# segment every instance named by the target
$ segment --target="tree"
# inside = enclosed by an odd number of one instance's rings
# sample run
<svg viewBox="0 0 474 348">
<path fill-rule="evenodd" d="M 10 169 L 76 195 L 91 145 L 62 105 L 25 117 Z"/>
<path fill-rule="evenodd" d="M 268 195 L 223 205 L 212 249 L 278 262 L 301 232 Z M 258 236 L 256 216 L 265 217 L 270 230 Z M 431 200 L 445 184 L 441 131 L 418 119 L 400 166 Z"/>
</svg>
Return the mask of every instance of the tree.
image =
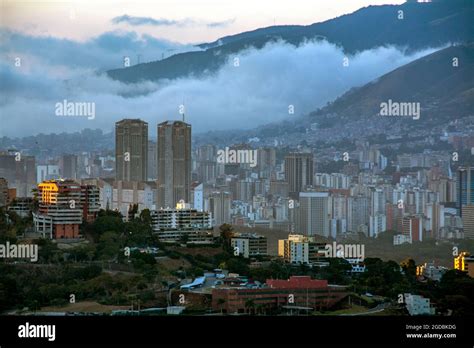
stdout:
<svg viewBox="0 0 474 348">
<path fill-rule="evenodd" d="M 153 224 L 152 223 L 151 213 L 149 209 L 143 209 L 140 214 L 140 220 L 144 223 L 149 225 Z"/>
<path fill-rule="evenodd" d="M 231 243 L 231 239 L 233 235 L 233 227 L 229 224 L 224 224 L 219 227 L 220 231 L 220 236 L 223 246 L 224 250 L 228 252 L 232 252 Z"/>
<path fill-rule="evenodd" d="M 152 266 L 156 264 L 156 262 L 155 258 L 151 255 L 147 253 L 141 253 L 140 251 L 136 250 L 131 253 L 131 257 L 132 263 L 135 269 L 142 271 L 148 270 L 151 268 L 148 266 Z"/>
<path fill-rule="evenodd" d="M 241 275 L 245 275 L 249 273 L 249 269 L 248 262 L 247 260 L 241 257 L 233 257 L 235 258 L 230 258 L 226 263 L 227 269 L 230 271 L 228 272 L 237 273 Z"/>
<path fill-rule="evenodd" d="M 70 253 L 69 259 L 74 259 L 75 262 L 87 261 L 91 261 L 95 258 L 96 252 L 96 245 L 94 244 L 86 244 L 88 245 L 83 245 L 73 248 L 69 250 L 69 255 Z"/>
<path fill-rule="evenodd" d="M 348 277 L 348 272 L 351 271 L 352 267 L 348 261 L 344 259 L 340 258 L 329 258 L 329 266 L 321 270 L 322 275 L 324 279 L 326 279 L 330 282 L 339 284 L 347 282 Z"/>
<path fill-rule="evenodd" d="M 253 299 L 247 299 L 245 303 L 245 308 L 248 310 L 248 314 L 251 314 L 252 310 L 253 312 L 255 308 L 255 304 Z"/>
<path fill-rule="evenodd" d="M 189 235 L 186 233 L 182 233 L 180 237 L 180 242 L 183 244 L 187 244 L 189 240 Z"/>
<path fill-rule="evenodd" d="M 121 213 L 117 211 L 108 209 L 105 210 L 101 209 L 100 211 L 99 209 L 98 217 L 109 216 L 114 217 L 118 217 L 122 219 L 123 217 Z"/>
<path fill-rule="evenodd" d="M 124 224 L 124 230 L 126 238 L 125 242 L 127 246 L 148 246 L 155 243 L 155 238 L 152 232 L 151 226 L 142 222 L 138 219 L 135 219 Z"/>
<path fill-rule="evenodd" d="M 414 260 L 410 258 L 407 258 L 400 262 L 400 265 L 407 276 L 410 277 L 415 278 L 416 276 L 416 264 Z"/>
<path fill-rule="evenodd" d="M 107 215 L 99 216 L 89 228 L 89 230 L 95 242 L 99 241 L 101 235 L 106 232 L 110 231 L 118 233 L 122 233 L 124 229 L 124 223 L 121 217 L 113 215 Z"/>
<path fill-rule="evenodd" d="M 217 302 L 218 306 L 220 307 L 221 313 L 222 315 L 223 313 L 223 305 L 225 304 L 226 300 L 222 298 L 219 298 Z"/>
<path fill-rule="evenodd" d="M 129 207 L 128 214 L 128 218 L 130 221 L 135 219 L 135 216 L 138 212 L 138 204 L 131 204 Z"/>
</svg>

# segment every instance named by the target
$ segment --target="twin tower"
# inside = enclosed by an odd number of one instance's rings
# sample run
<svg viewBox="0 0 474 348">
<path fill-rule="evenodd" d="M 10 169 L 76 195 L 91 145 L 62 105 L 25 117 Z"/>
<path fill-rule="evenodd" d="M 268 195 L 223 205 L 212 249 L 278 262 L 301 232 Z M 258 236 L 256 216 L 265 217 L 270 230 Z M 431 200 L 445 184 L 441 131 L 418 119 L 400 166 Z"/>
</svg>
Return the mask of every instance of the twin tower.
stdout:
<svg viewBox="0 0 474 348">
<path fill-rule="evenodd" d="M 191 168 L 191 125 L 181 121 L 165 121 L 157 125 L 157 140 L 156 159 L 158 178 L 158 208 L 174 208 L 179 200 L 190 201 Z M 148 123 L 138 119 L 123 119 L 115 124 L 116 180 L 144 182 L 148 180 L 147 168 L 148 164 Z"/>
</svg>

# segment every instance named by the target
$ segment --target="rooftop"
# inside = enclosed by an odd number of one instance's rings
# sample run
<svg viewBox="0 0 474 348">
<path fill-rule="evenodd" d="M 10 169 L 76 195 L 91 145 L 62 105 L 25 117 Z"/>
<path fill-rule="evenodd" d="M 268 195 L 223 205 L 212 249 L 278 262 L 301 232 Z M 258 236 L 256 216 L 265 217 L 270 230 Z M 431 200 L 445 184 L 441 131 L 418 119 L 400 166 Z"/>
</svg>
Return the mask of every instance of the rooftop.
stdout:
<svg viewBox="0 0 474 348">
<path fill-rule="evenodd" d="M 324 288 L 328 286 L 327 280 L 320 280 L 312 279 L 308 276 L 292 276 L 287 280 L 271 279 L 267 279 L 266 283 L 269 287 L 282 289 L 289 288 Z"/>
</svg>

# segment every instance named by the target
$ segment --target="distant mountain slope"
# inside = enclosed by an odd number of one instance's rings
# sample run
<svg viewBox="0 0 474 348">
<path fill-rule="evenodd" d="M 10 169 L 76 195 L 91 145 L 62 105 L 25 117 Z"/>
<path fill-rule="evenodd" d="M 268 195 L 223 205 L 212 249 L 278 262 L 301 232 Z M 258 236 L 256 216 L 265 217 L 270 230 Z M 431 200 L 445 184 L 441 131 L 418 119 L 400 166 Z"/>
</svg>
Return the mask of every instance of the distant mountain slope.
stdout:
<svg viewBox="0 0 474 348">
<path fill-rule="evenodd" d="M 435 47 L 451 42 L 465 42 L 474 40 L 474 33 L 472 22 L 474 11 L 472 0 L 443 0 L 431 3 L 408 3 L 398 6 L 393 5 L 371 6 L 331 20 L 306 26 L 277 26 L 260 29 L 222 38 L 214 42 L 200 45 L 205 51 L 181 53 L 162 60 L 108 71 L 108 75 L 114 79 L 129 83 L 144 80 L 172 79 L 185 76 L 198 76 L 215 71 L 234 54 L 248 47 L 260 48 L 270 41 L 280 39 L 296 45 L 308 39 L 324 38 L 343 47 L 345 51 L 351 53 L 384 45 L 394 45 L 406 47 L 409 51 L 429 47 Z M 403 11 L 403 19 L 398 19 L 398 10 Z"/>
<path fill-rule="evenodd" d="M 351 13 L 327 21 L 306 26 L 274 26 L 225 37 L 211 43 L 198 45 L 202 48 L 210 48 L 229 43 L 257 38 L 261 36 L 274 37 L 279 37 L 289 42 L 297 44 L 307 38 L 318 36 L 326 37 L 330 42 L 339 43 L 348 52 L 353 52 L 389 44 L 409 47 L 413 49 L 439 45 L 449 41 L 462 41 L 473 36 L 472 27 L 473 10 L 472 1 L 458 0 L 444 0 L 431 3 L 408 3 L 398 6 L 394 5 L 370 6 Z M 403 11 L 403 20 L 397 18 L 399 9 Z"/>
<path fill-rule="evenodd" d="M 455 113 L 457 117 L 464 116 L 469 113 L 474 114 L 474 43 L 464 45 L 452 46 L 419 59 L 401 67 L 360 88 L 352 89 L 329 106 L 320 110 L 312 115 L 336 114 L 343 118 L 364 118 L 379 114 L 380 104 L 390 99 L 394 101 L 405 102 L 420 102 L 422 109 L 430 110 L 429 114 L 444 118 L 451 116 Z M 458 67 L 453 66 L 453 61 L 457 57 Z"/>
<path fill-rule="evenodd" d="M 420 130 L 428 135 L 432 129 L 445 128 L 451 121 L 474 115 L 474 43 L 468 43 L 463 45 L 451 46 L 402 66 L 361 87 L 352 89 L 326 106 L 305 116 L 260 126 L 252 130 L 209 132 L 200 136 L 199 141 L 217 143 L 242 142 L 256 136 L 265 144 L 276 139 L 281 140 L 286 144 L 311 143 L 317 141 L 345 141 L 358 140 L 369 134 L 403 135 L 415 133 Z M 421 107 L 421 115 L 419 120 L 414 120 L 410 117 L 383 117 L 379 115 L 381 103 L 390 99 L 395 102 L 419 102 Z M 459 67 L 453 67 L 453 57 L 458 58 Z M 317 130 L 308 132 L 313 124 L 317 124 Z"/>
</svg>

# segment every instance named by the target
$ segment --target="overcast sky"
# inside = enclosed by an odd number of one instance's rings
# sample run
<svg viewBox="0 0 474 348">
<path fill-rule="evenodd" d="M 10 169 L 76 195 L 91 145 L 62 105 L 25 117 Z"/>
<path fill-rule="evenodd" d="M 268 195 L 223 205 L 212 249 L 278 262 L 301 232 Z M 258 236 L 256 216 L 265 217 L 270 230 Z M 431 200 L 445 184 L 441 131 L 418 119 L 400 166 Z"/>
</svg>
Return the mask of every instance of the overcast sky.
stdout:
<svg viewBox="0 0 474 348">
<path fill-rule="evenodd" d="M 370 5 L 393 4 L 402 4 L 405 0 L 135 0 L 131 1 L 109 0 L 85 0 L 67 1 L 49 0 L 45 1 L 21 0 L 1 0 L 0 26 L 34 35 L 50 35 L 55 37 L 79 40 L 86 40 L 101 33 L 114 30 L 132 30 L 140 34 L 148 34 L 158 38 L 183 43 L 197 43 L 211 41 L 223 36 L 272 25 L 295 24 L 305 25 L 330 19 Z"/>
</svg>

